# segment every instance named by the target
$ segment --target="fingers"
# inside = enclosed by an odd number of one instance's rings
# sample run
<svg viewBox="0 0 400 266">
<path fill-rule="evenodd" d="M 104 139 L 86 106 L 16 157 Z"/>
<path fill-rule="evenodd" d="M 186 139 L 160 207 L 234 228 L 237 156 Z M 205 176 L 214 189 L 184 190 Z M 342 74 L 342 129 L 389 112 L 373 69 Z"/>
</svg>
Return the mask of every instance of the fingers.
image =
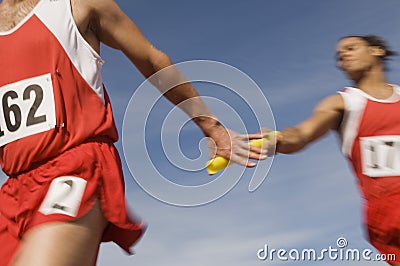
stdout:
<svg viewBox="0 0 400 266">
<path fill-rule="evenodd" d="M 257 139 L 263 138 L 266 137 L 267 134 L 264 134 L 260 132 L 258 133 L 244 135 L 244 138 L 248 140 Z"/>
<path fill-rule="evenodd" d="M 250 140 L 255 139 L 264 138 L 268 137 L 272 130 L 267 128 L 261 128 L 259 132 L 258 133 L 248 134 L 247 135 L 247 139 Z"/>
<path fill-rule="evenodd" d="M 259 134 L 263 137 L 266 137 L 272 130 L 268 128 L 261 128 L 259 132 L 254 134 L 248 134 L 251 135 L 255 135 Z"/>
<path fill-rule="evenodd" d="M 273 155 L 275 151 L 276 140 L 275 136 L 275 132 L 263 127 L 258 133 L 250 134 L 240 134 L 228 129 L 222 132 L 225 134 L 217 134 L 212 136 L 212 143 L 209 147 L 211 158 L 215 158 L 215 155 L 221 156 L 227 159 L 233 163 L 236 163 L 248 167 L 252 167 L 256 166 L 256 162 L 250 160 L 264 160 L 268 158 L 268 155 Z M 267 141 L 268 137 L 272 141 Z M 225 137 L 221 136 L 225 135 Z"/>
<path fill-rule="evenodd" d="M 242 165 L 248 167 L 255 167 L 256 165 L 256 163 L 248 160 L 248 158 L 242 156 L 236 155 L 232 155 L 231 160 L 232 161 L 240 165 Z"/>
<path fill-rule="evenodd" d="M 263 160 L 267 159 L 268 155 L 268 149 L 266 148 L 261 148 L 249 145 L 249 152 L 248 157 L 251 159 L 259 160 Z"/>
<path fill-rule="evenodd" d="M 281 132 L 273 130 L 271 130 L 267 128 L 262 128 L 259 132 L 254 134 L 250 134 L 246 135 L 248 140 L 258 139 L 262 138 L 266 138 L 271 139 L 269 140 L 275 139 L 279 140 L 282 136 Z"/>
<path fill-rule="evenodd" d="M 248 167 L 252 167 L 256 166 L 256 162 L 251 161 L 248 159 L 259 160 L 264 160 L 268 158 L 267 151 L 266 149 L 261 149 L 257 147 L 248 146 L 248 148 L 247 149 L 232 155 L 230 160 L 238 164 Z"/>
<path fill-rule="evenodd" d="M 249 161 L 249 159 L 258 160 L 264 160 L 268 158 L 268 148 L 263 148 L 252 146 L 246 141 L 237 142 L 231 146 L 233 146 L 232 151 L 224 150 L 218 150 L 217 153 L 219 155 L 229 159 L 231 161 L 238 164 L 249 167 L 253 167 L 257 164 L 255 162 Z M 267 142 L 265 147 L 268 146 Z"/>
</svg>

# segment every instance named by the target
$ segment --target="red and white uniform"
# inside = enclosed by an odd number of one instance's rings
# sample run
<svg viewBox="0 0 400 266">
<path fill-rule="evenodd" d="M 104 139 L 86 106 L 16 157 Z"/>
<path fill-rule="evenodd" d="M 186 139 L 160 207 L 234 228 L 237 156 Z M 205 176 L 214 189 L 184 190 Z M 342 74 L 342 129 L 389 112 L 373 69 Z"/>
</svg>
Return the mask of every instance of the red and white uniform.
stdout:
<svg viewBox="0 0 400 266">
<path fill-rule="evenodd" d="M 105 136 L 115 141 L 117 137 L 109 101 L 105 93 L 100 72 L 103 62 L 99 55 L 85 41 L 79 32 L 71 14 L 69 1 L 62 0 L 40 1 L 34 10 L 16 27 L 8 32 L 0 33 L 0 67 L 1 71 L 0 80 L 0 129 L 5 134 L 0 133 L 1 161 L 3 169 L 9 176 L 28 169 L 35 163 L 43 161 L 58 155 L 64 151 L 81 143 L 89 138 L 100 136 Z M 10 108 L 15 107 L 19 109 L 20 122 L 14 122 L 15 113 Z M 30 126 L 26 124 L 29 120 L 33 121 Z"/>
<path fill-rule="evenodd" d="M 112 224 L 105 234 L 104 240 L 116 242 L 126 250 L 142 234 L 143 226 L 141 222 L 134 222 L 128 217 L 124 197 L 124 186 L 119 156 L 113 144 L 118 138 L 109 100 L 104 88 L 101 75 L 102 59 L 82 37 L 74 21 L 69 0 L 41 0 L 27 17 L 10 31 L 0 33 L 0 160 L 3 171 L 10 177 L 3 186 L 0 192 L 0 265 L 6 265 L 4 257 L 10 255 L 14 249 L 11 239 L 20 239 L 29 228 L 43 222 L 58 220 L 62 221 L 79 218 L 91 209 L 96 198 L 100 200 L 103 213 Z"/>
<path fill-rule="evenodd" d="M 366 223 L 371 243 L 383 254 L 395 253 L 397 258 L 400 262 L 400 140 L 400 90 L 399 86 L 393 86 L 393 95 L 385 100 L 376 99 L 357 88 L 346 88 L 340 92 L 344 100 L 345 106 L 345 111 L 340 133 L 343 153 L 348 157 L 359 180 L 359 186 L 366 201 L 365 209 Z"/>
</svg>

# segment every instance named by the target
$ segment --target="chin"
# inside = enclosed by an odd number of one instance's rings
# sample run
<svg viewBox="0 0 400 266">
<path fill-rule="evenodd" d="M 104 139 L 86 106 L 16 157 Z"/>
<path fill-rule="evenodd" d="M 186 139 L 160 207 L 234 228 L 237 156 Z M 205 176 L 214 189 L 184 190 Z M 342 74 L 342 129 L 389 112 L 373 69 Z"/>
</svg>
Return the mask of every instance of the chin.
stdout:
<svg viewBox="0 0 400 266">
<path fill-rule="evenodd" d="M 360 79 L 361 73 L 360 71 L 352 71 L 348 69 L 347 70 L 343 70 L 347 77 L 351 80 L 356 81 Z"/>
</svg>

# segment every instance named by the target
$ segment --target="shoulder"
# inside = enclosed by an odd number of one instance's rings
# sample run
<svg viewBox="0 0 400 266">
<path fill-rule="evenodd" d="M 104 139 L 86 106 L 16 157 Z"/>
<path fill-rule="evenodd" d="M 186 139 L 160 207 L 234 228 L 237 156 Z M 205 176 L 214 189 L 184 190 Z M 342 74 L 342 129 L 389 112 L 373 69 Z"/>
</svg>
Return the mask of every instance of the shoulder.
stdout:
<svg viewBox="0 0 400 266">
<path fill-rule="evenodd" d="M 130 20 L 114 0 L 71 0 L 72 4 L 73 11 L 80 16 L 81 20 L 90 20 L 91 30 L 95 31 L 97 35 L 98 33 L 104 29 L 109 29 L 107 30 L 115 29 L 119 24 L 117 23 L 125 22 Z"/>
<path fill-rule="evenodd" d="M 343 111 L 345 107 L 344 100 L 340 93 L 336 93 L 336 94 L 331 95 L 321 100 L 317 105 L 315 109 L 318 111 L 339 111 L 339 112 Z"/>
<path fill-rule="evenodd" d="M 90 0 L 89 1 L 79 0 L 70 0 L 72 9 L 73 12 L 78 13 L 76 12 L 81 12 L 86 11 L 86 12 L 90 11 L 88 2 L 90 2 Z"/>
<path fill-rule="evenodd" d="M 87 1 L 83 0 L 70 0 L 71 2 L 71 6 L 73 15 L 76 23 L 82 34 L 82 25 L 83 25 L 87 26 L 92 18 L 94 13 L 93 12 L 93 11 L 87 3 Z"/>
</svg>

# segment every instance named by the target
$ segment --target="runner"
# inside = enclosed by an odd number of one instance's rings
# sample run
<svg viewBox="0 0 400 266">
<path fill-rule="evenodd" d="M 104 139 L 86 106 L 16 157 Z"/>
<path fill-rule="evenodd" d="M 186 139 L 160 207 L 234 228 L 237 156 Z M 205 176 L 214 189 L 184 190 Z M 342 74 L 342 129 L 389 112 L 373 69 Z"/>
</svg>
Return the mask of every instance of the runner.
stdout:
<svg viewBox="0 0 400 266">
<path fill-rule="evenodd" d="M 100 72 L 103 62 L 100 54 L 100 42 L 122 51 L 146 78 L 172 64 L 168 56 L 152 46 L 135 25 L 120 9 L 113 0 L 3 0 L 0 4 L 0 93 L 0 161 L 3 170 L 9 177 L 0 191 L 0 265 L 51 266 L 78 265 L 82 266 L 95 264 L 100 241 L 114 241 L 127 252 L 143 233 L 145 227 L 143 222 L 128 215 L 124 197 L 124 186 L 120 159 L 114 144 L 118 138 L 109 99 L 104 87 Z M 261 135 L 240 135 L 223 127 L 198 97 L 196 90 L 188 82 L 167 91 L 169 82 L 183 78 L 173 67 L 167 74 L 153 84 L 175 105 L 190 99 L 182 108 L 194 121 L 206 135 L 214 140 L 217 146 L 217 154 L 247 166 L 254 166 L 255 162 L 248 162 L 246 157 L 260 159 L 261 149 L 252 149 L 248 155 L 247 139 Z"/>
<path fill-rule="evenodd" d="M 384 40 L 378 36 L 369 35 L 365 36 L 351 36 L 341 39 L 337 46 L 337 65 L 349 78 L 353 82 L 353 86 L 345 88 L 338 93 L 328 97 L 317 104 L 312 116 L 295 126 L 283 130 L 281 134 L 277 136 L 277 152 L 288 154 L 296 152 L 304 148 L 310 143 L 322 136 L 330 130 L 337 131 L 341 137 L 343 154 L 350 160 L 359 182 L 360 191 L 365 199 L 365 220 L 370 242 L 383 254 L 396 254 L 396 261 L 387 261 L 393 265 L 400 265 L 400 204 L 400 159 L 399 155 L 400 135 L 400 87 L 388 83 L 385 78 L 386 60 L 396 53 L 389 49 Z"/>
</svg>

